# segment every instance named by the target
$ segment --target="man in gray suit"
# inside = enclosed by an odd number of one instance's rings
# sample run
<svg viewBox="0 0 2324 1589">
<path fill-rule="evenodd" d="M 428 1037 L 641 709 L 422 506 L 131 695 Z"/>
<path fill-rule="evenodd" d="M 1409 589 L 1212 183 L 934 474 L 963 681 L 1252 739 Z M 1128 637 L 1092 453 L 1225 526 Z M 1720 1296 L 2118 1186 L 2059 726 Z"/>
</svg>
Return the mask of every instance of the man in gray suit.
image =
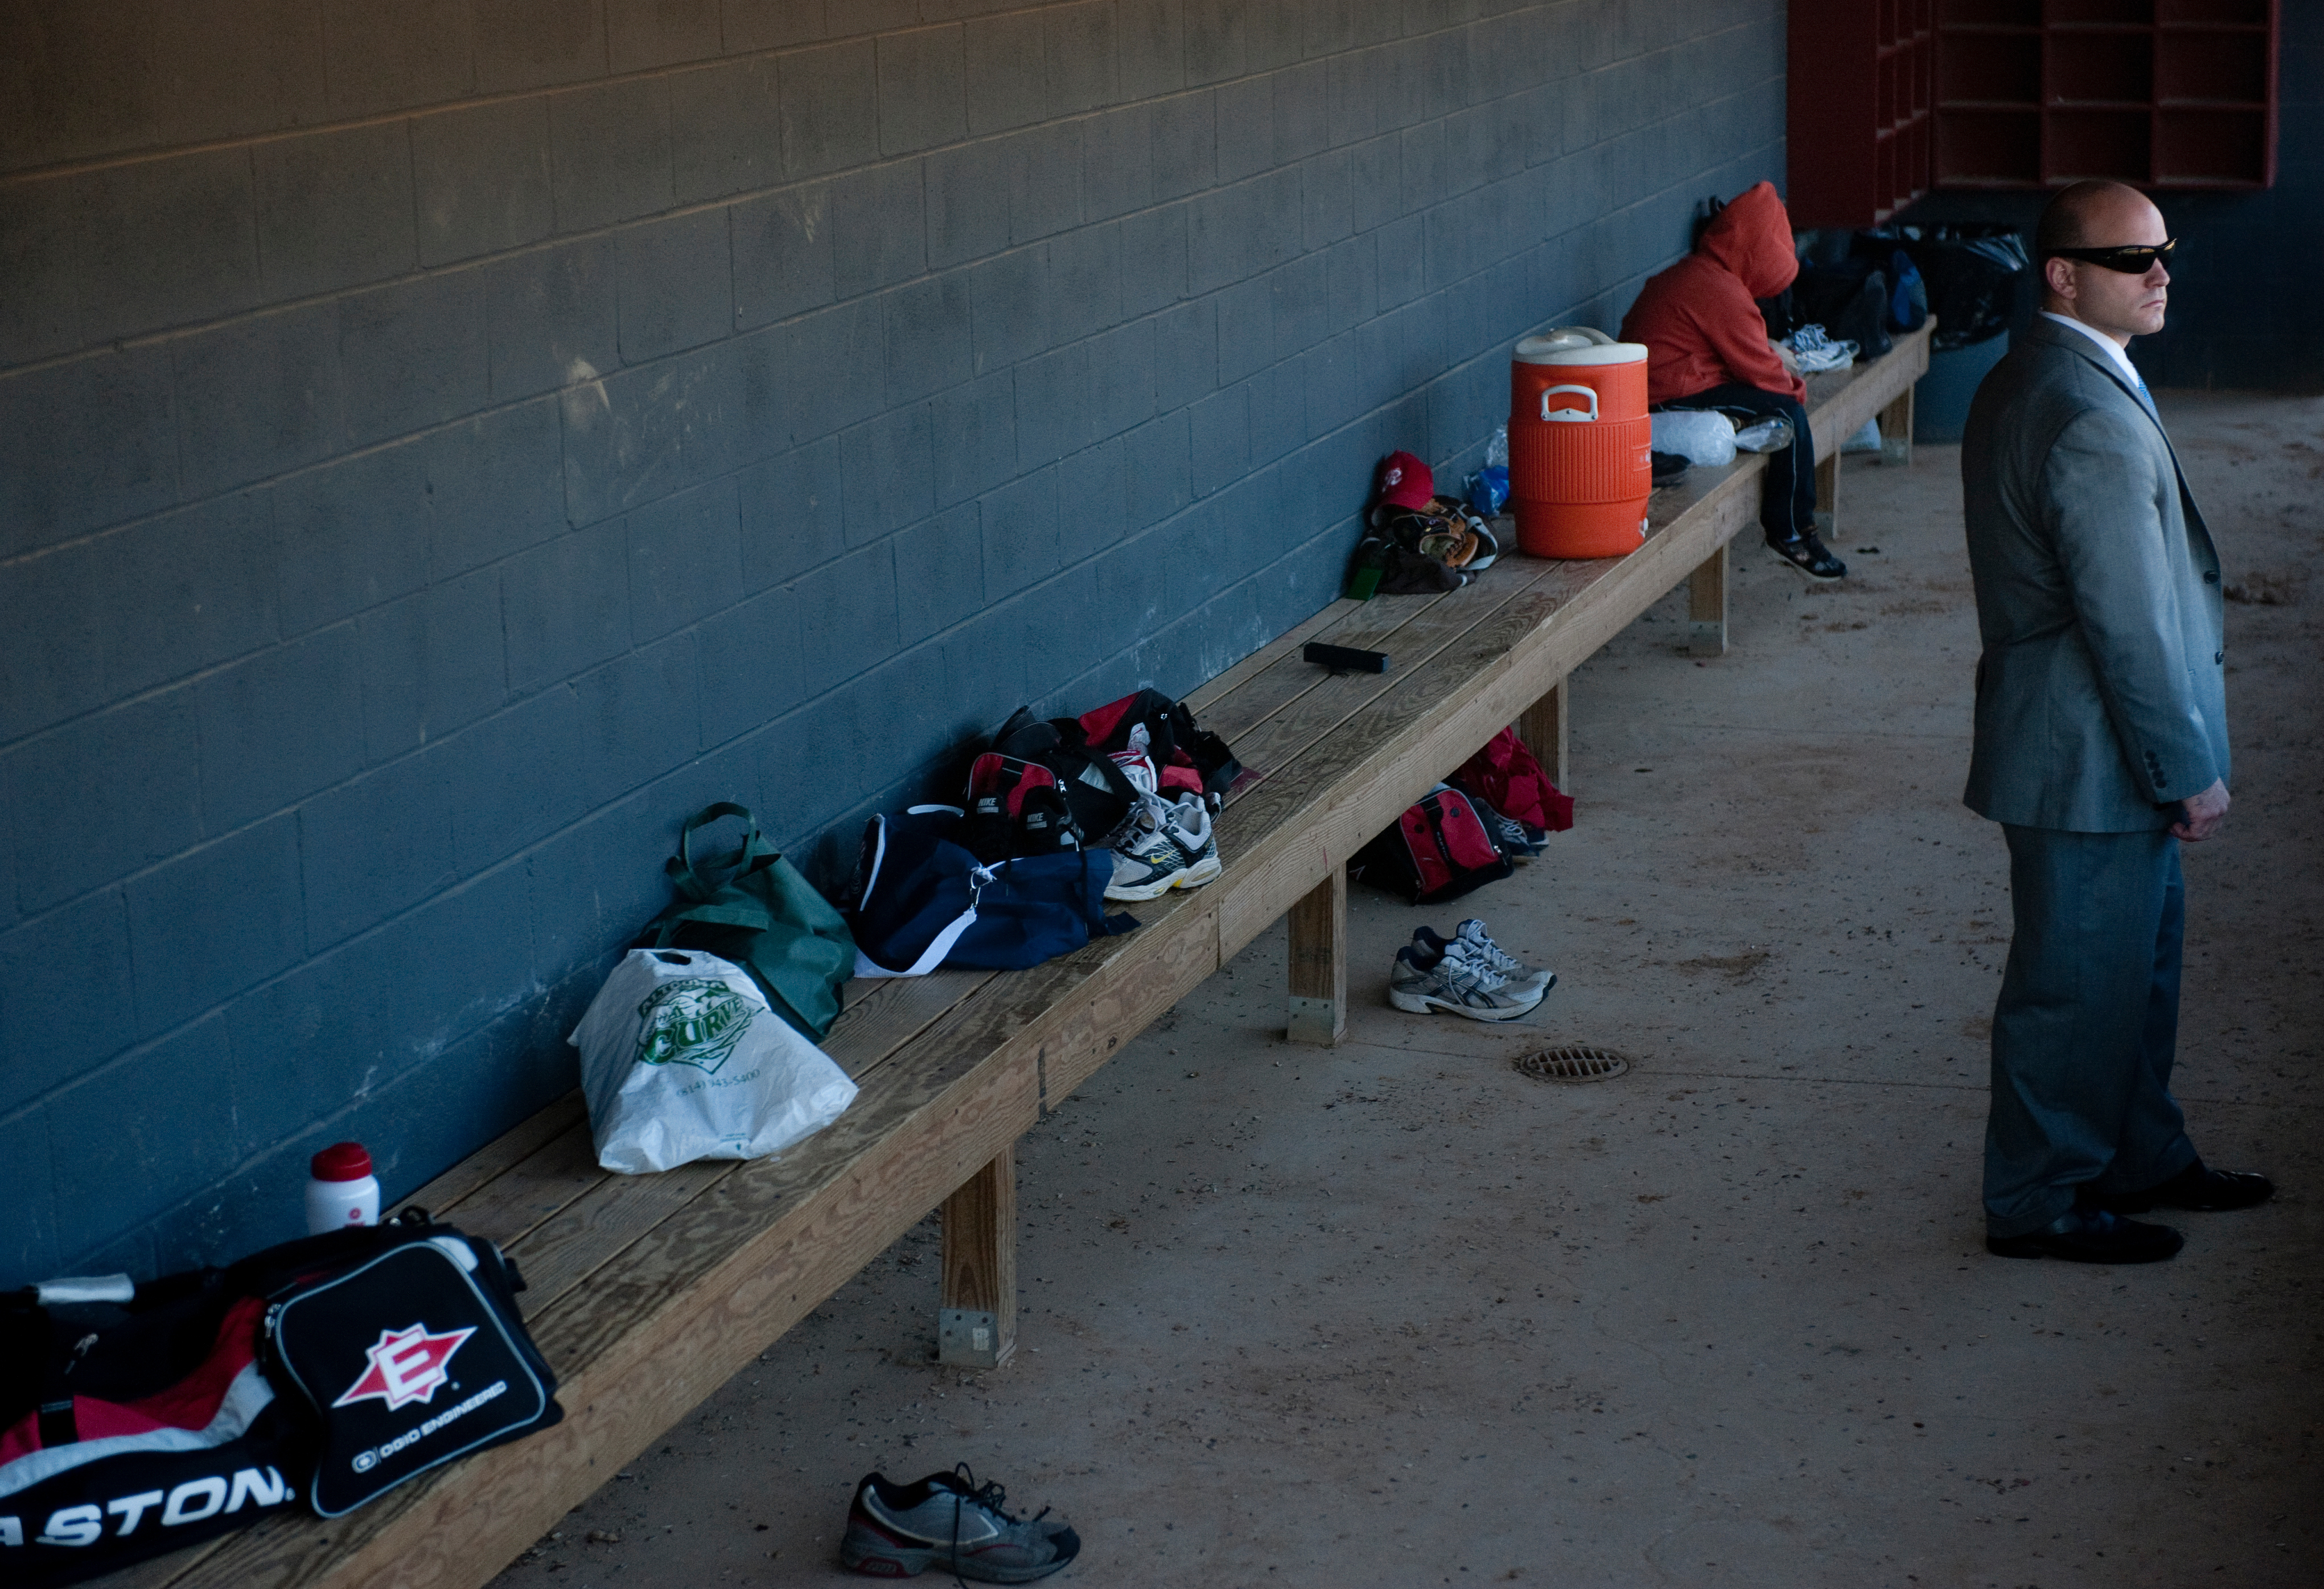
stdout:
<svg viewBox="0 0 2324 1589">
<path fill-rule="evenodd" d="M 2184 909 L 2179 845 L 2211 837 L 2229 808 L 2219 559 L 2126 346 L 2163 325 L 2171 243 L 2158 210 L 2130 187 L 2085 181 L 2055 196 L 2038 225 L 2043 313 L 1978 388 L 1963 439 L 1964 513 L 1982 637 L 1967 805 L 2005 827 L 2015 930 L 1994 1020 L 1984 1193 L 1990 1252 L 2002 1256 L 2128 1263 L 2170 1258 L 2183 1244 L 2176 1230 L 2120 1216 L 2155 1208 L 2244 1208 L 2273 1194 L 2265 1177 L 2205 1168 L 2168 1086 L 2175 1049 Z"/>
</svg>

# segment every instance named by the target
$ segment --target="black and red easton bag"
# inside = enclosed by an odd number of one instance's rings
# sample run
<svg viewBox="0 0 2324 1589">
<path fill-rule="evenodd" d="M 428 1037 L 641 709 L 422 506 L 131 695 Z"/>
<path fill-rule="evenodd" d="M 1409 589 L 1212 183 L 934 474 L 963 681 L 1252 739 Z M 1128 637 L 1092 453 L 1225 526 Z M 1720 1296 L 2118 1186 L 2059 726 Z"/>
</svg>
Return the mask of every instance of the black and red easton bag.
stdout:
<svg viewBox="0 0 2324 1589">
<path fill-rule="evenodd" d="M 245 1526 L 300 1499 L 333 1516 L 444 1460 L 558 1421 L 553 1379 L 523 1332 L 512 1298 L 518 1283 L 493 1248 L 423 1218 L 284 1243 L 226 1267 L 190 1270 L 137 1286 L 125 1276 L 51 1281 L 0 1298 L 0 1583 L 39 1586 L 78 1582 Z M 301 1393 L 318 1371 L 333 1376 L 351 1363 L 360 1370 L 325 1398 Z M 420 1435 L 383 1457 L 386 1446 L 433 1421 L 441 1438 Z"/>
<path fill-rule="evenodd" d="M 1351 859 L 1363 880 L 1402 894 L 1413 904 L 1432 904 L 1458 898 L 1487 883 L 1511 876 L 1515 867 L 1467 795 L 1449 786 L 1442 785 L 1400 814 L 1397 823 L 1370 842 Z"/>
</svg>

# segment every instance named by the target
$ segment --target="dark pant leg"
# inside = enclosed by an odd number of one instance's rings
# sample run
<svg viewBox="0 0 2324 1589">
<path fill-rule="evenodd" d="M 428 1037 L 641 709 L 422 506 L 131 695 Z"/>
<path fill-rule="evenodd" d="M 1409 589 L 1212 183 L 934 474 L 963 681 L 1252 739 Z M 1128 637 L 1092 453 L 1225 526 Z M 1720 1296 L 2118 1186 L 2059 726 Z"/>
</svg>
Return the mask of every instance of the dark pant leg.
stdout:
<svg viewBox="0 0 2324 1589">
<path fill-rule="evenodd" d="M 2167 1082 L 2175 1040 L 2180 934 L 2184 917 L 2175 840 L 2163 831 L 2091 835 L 2008 826 L 2015 933 L 1993 1022 L 1991 1098 L 1986 1140 L 1985 1196 L 1989 1234 L 2007 1237 L 2041 1228 L 2071 1207 L 2078 1189 L 2139 1190 L 2184 1168 L 2195 1156 Z"/>
<path fill-rule="evenodd" d="M 1805 411 L 1802 403 L 1786 393 L 1773 393 L 1741 383 L 1729 383 L 1657 405 L 1665 409 L 1737 408 L 1765 417 L 1782 417 L 1791 423 L 1794 439 L 1791 446 L 1767 457 L 1763 485 L 1761 523 L 1768 540 L 1788 540 L 1813 527 L 1815 497 L 1813 445 Z"/>
</svg>

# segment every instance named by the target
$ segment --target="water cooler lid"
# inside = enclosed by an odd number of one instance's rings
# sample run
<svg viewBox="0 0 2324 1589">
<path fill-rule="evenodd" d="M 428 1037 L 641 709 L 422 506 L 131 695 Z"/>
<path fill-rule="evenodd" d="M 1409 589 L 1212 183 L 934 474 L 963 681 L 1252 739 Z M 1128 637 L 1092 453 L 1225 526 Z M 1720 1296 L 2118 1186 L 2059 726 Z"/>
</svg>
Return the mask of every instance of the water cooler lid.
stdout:
<svg viewBox="0 0 2324 1589">
<path fill-rule="evenodd" d="M 1646 344 L 1618 342 L 1591 327 L 1559 327 L 1524 338 L 1516 346 L 1515 362 L 1541 365 L 1584 366 L 1622 365 L 1646 361 L 1649 351 Z"/>
</svg>

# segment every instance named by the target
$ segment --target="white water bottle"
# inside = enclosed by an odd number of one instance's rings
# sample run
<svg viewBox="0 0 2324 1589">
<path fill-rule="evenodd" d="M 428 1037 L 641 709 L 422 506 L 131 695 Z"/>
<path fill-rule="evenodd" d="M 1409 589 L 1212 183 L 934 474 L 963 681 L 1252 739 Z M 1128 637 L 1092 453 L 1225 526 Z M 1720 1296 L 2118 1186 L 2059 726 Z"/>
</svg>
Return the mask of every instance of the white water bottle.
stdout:
<svg viewBox="0 0 2324 1589">
<path fill-rule="evenodd" d="M 305 1195 L 308 1230 L 313 1234 L 357 1226 L 376 1225 L 379 1217 L 380 1188 L 368 1151 L 357 1142 L 340 1142 L 316 1153 L 310 1162 L 311 1176 Z"/>
</svg>

